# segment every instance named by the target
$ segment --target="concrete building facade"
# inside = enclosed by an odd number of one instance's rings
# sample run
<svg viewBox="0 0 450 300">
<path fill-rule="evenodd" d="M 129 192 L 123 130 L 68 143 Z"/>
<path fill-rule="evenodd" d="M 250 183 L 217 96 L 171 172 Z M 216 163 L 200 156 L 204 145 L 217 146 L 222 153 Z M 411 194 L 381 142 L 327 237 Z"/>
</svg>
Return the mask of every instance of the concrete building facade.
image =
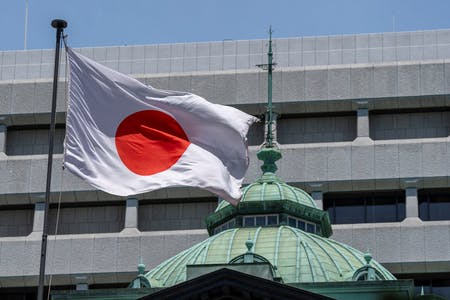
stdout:
<svg viewBox="0 0 450 300">
<path fill-rule="evenodd" d="M 319 206 L 330 213 L 334 233 L 332 238 L 362 250 L 369 250 L 373 257 L 399 278 L 412 278 L 427 291 L 448 296 L 450 285 L 450 30 L 274 39 L 274 60 L 278 64 L 273 74 L 273 99 L 277 114 L 276 138 L 284 158 L 278 163 L 280 177 L 290 184 L 308 191 Z M 62 161 L 67 85 L 65 81 L 66 68 L 63 63 L 59 88 L 56 138 L 52 186 L 52 198 L 47 266 L 54 287 L 121 286 L 135 277 L 137 264 L 142 261 L 150 268 L 207 237 L 203 219 L 217 207 L 217 198 L 208 192 L 191 188 L 172 188 L 127 198 L 113 196 L 94 189 L 62 168 Z M 54 52 L 50 50 L 0 51 L 0 294 L 18 294 L 37 286 L 43 216 L 49 116 Z M 170 44 L 78 49 L 81 53 L 107 66 L 134 77 L 157 88 L 188 91 L 200 95 L 212 102 L 233 106 L 263 119 L 267 94 L 267 73 L 254 66 L 266 62 L 266 40 L 249 40 L 179 44 Z M 251 163 L 245 182 L 250 183 L 261 174 L 255 154 L 263 140 L 264 126 L 260 123 L 252 126 L 249 136 Z"/>
</svg>

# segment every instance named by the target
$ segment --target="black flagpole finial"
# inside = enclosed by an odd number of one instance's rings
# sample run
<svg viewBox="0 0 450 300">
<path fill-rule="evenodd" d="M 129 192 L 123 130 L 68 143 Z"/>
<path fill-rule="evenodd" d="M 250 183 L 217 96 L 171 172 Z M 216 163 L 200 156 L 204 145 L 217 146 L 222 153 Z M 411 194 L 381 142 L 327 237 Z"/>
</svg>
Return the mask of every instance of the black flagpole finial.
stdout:
<svg viewBox="0 0 450 300">
<path fill-rule="evenodd" d="M 54 19 L 53 21 L 52 19 L 51 25 L 52 27 L 57 29 L 62 28 L 62 29 L 67 27 L 67 21 L 60 19 Z"/>
</svg>

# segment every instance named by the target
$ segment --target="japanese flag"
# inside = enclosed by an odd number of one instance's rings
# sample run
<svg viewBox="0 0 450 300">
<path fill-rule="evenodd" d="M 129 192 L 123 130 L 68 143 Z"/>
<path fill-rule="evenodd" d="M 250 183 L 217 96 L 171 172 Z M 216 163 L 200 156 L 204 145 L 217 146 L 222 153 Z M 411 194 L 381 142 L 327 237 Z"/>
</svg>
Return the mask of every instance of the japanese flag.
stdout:
<svg viewBox="0 0 450 300">
<path fill-rule="evenodd" d="M 212 192 L 233 204 L 237 204 L 241 196 L 240 188 L 248 166 L 248 155 L 246 137 L 249 126 L 258 119 L 234 108 L 210 103 L 201 97 L 190 93 L 160 90 L 147 86 L 132 78 L 101 65 L 68 48 L 70 73 L 69 88 L 69 104 L 67 116 L 64 163 L 66 168 L 96 188 L 115 195 L 128 196 L 172 186 L 188 186 L 202 188 Z"/>
</svg>

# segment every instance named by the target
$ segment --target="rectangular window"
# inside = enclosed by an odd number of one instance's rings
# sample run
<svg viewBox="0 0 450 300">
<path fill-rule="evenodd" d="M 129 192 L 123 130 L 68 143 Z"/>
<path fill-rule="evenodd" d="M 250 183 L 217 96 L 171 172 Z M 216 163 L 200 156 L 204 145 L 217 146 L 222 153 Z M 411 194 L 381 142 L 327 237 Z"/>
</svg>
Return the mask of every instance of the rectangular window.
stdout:
<svg viewBox="0 0 450 300">
<path fill-rule="evenodd" d="M 297 224 L 296 219 L 289 217 L 288 218 L 288 225 L 295 228 L 297 227 Z"/>
<path fill-rule="evenodd" d="M 450 189 L 424 189 L 418 191 L 419 209 L 419 218 L 424 221 L 450 220 Z"/>
<path fill-rule="evenodd" d="M 405 217 L 405 195 L 404 191 L 397 191 L 375 192 L 367 191 L 369 192 L 330 193 L 324 194 L 324 210 L 329 211 L 330 220 L 332 224 L 374 223 L 381 222 L 401 222 Z"/>
<path fill-rule="evenodd" d="M 269 215 L 271 216 L 267 216 L 267 225 L 277 225 L 278 223 L 278 216 L 274 215 Z"/>
<path fill-rule="evenodd" d="M 255 226 L 255 219 L 252 215 L 251 217 L 244 217 L 244 226 L 247 227 Z"/>
<path fill-rule="evenodd" d="M 297 228 L 311 233 L 315 233 L 316 231 L 316 226 L 314 223 L 310 223 L 307 221 L 302 220 L 294 217 L 288 217 L 288 225 L 291 227 Z"/>
<path fill-rule="evenodd" d="M 49 137 L 49 125 L 37 125 L 33 126 L 12 126 L 7 128 L 6 143 L 6 154 L 11 156 L 18 155 L 35 155 L 46 154 L 48 153 L 49 143 L 48 139 Z M 53 152 L 56 154 L 63 153 L 63 143 L 65 135 L 65 124 L 55 124 L 54 147 Z"/>
<path fill-rule="evenodd" d="M 257 216 L 255 217 L 256 221 L 256 226 L 264 226 L 265 224 L 265 216 Z"/>
<path fill-rule="evenodd" d="M 322 143 L 351 141 L 356 138 L 356 114 L 353 112 L 346 112 L 323 114 L 325 113 L 315 114 L 283 114 L 277 121 L 277 140 L 282 144 Z"/>
<path fill-rule="evenodd" d="M 450 115 L 448 108 L 442 109 L 436 108 L 426 111 L 423 109 L 389 111 L 376 111 L 372 110 L 370 114 L 370 137 L 374 140 L 410 139 L 434 138 L 445 137 L 449 136 L 450 132 L 450 123 L 448 122 Z"/>
<path fill-rule="evenodd" d="M 304 221 L 298 220 L 297 224 L 298 228 L 305 231 L 306 229 L 306 223 Z"/>
<path fill-rule="evenodd" d="M 311 233 L 315 233 L 315 225 L 310 223 L 306 223 L 306 231 Z"/>
</svg>

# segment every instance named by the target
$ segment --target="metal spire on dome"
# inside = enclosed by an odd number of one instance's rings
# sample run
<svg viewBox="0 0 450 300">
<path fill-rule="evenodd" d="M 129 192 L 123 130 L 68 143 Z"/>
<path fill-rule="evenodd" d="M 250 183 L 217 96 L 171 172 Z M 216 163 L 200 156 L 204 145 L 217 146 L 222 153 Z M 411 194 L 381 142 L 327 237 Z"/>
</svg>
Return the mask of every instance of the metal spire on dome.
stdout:
<svg viewBox="0 0 450 300">
<path fill-rule="evenodd" d="M 264 173 L 269 172 L 273 173 L 278 169 L 274 162 L 281 158 L 281 153 L 274 145 L 273 128 L 272 130 L 273 122 L 273 115 L 272 92 L 272 72 L 276 63 L 273 62 L 272 41 L 272 34 L 273 32 L 271 26 L 269 28 L 269 47 L 267 55 L 268 57 L 268 64 L 260 64 L 256 66 L 268 72 L 268 88 L 266 114 L 267 133 L 265 138 L 264 147 L 258 151 L 257 155 L 258 159 L 262 160 L 264 164 L 260 167 Z"/>
<path fill-rule="evenodd" d="M 273 134 L 272 130 L 273 120 L 273 116 L 272 93 L 272 72 L 276 64 L 273 62 L 272 41 L 272 34 L 273 32 L 271 26 L 269 28 L 269 47 L 267 55 L 268 57 L 268 64 L 260 64 L 256 66 L 260 68 L 268 71 L 268 101 L 266 109 L 267 131 L 265 143 L 266 147 L 273 148 Z"/>
</svg>

